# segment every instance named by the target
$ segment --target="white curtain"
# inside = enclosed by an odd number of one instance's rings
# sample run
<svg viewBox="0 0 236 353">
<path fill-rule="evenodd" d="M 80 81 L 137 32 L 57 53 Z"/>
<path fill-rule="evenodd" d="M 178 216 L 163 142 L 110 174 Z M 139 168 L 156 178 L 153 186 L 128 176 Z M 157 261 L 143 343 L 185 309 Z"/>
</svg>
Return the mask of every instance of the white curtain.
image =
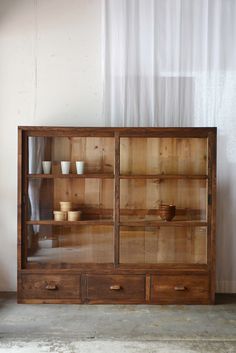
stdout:
<svg viewBox="0 0 236 353">
<path fill-rule="evenodd" d="M 236 215 L 236 76 L 236 0 L 103 0 L 103 76 L 104 80 L 103 113 L 107 126 L 218 126 L 218 189 L 217 222 L 217 290 L 223 292 L 236 292 L 236 228 L 234 222 Z"/>
<path fill-rule="evenodd" d="M 44 137 L 29 137 L 28 140 L 29 168 L 29 174 L 37 174 L 42 173 L 42 162 L 44 155 L 46 142 Z M 40 220 L 40 193 L 42 181 L 41 179 L 30 179 L 29 181 L 28 190 L 30 210 L 30 214 L 28 215 L 30 220 Z M 39 231 L 40 226 L 36 225 L 33 225 L 32 228 L 35 234 Z M 28 239 L 29 247 L 30 245 L 30 239 Z"/>
</svg>

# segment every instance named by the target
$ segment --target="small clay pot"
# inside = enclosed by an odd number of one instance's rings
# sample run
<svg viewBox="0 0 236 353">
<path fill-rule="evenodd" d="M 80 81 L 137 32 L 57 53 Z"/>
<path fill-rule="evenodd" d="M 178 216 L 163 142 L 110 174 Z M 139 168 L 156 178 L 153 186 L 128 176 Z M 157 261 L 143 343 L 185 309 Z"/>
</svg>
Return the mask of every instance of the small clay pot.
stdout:
<svg viewBox="0 0 236 353">
<path fill-rule="evenodd" d="M 76 221 L 80 220 L 81 215 L 81 211 L 68 211 L 68 221 Z"/>
<path fill-rule="evenodd" d="M 67 212 L 61 211 L 55 211 L 53 212 L 54 216 L 54 220 L 57 221 L 63 221 L 67 220 Z"/>
<path fill-rule="evenodd" d="M 62 201 L 60 201 L 60 207 L 61 211 L 67 212 L 72 210 L 72 202 Z"/>
<path fill-rule="evenodd" d="M 159 214 L 162 220 L 166 221 L 170 221 L 175 217 L 176 207 L 175 205 L 171 205 L 161 204 L 159 208 Z"/>
</svg>

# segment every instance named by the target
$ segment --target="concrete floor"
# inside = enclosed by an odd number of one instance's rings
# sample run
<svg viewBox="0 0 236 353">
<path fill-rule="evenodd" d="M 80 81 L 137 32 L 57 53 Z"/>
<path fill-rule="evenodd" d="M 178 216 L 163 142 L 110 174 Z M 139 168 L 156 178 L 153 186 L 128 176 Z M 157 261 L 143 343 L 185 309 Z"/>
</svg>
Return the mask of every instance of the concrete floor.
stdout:
<svg viewBox="0 0 236 353">
<path fill-rule="evenodd" d="M 1 294 L 0 301 L 0 353 L 109 353 L 173 353 L 236 353 L 236 296 L 219 296 L 217 306 L 166 306 L 126 305 L 99 305 L 95 306 L 81 305 L 16 305 L 15 294 Z"/>
</svg>

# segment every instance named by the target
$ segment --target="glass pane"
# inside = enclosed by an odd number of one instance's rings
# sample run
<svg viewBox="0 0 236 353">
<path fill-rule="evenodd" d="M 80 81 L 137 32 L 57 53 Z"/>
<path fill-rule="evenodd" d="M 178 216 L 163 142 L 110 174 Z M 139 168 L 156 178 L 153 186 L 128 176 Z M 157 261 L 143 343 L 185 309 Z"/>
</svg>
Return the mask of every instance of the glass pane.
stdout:
<svg viewBox="0 0 236 353">
<path fill-rule="evenodd" d="M 159 209 L 160 204 L 171 204 L 176 206 L 176 215 L 173 220 L 207 220 L 207 180 L 167 179 L 120 179 L 120 193 L 121 221 L 152 220 L 160 220 L 158 209 Z"/>
<path fill-rule="evenodd" d="M 28 225 L 27 250 L 27 262 L 32 263 L 65 264 L 94 263 L 113 263 L 113 226 L 60 226 L 38 225 Z"/>
<path fill-rule="evenodd" d="M 207 138 L 160 138 L 128 137 L 126 138 L 121 138 L 120 145 L 120 169 L 121 175 L 135 175 L 142 174 L 146 175 L 159 174 L 175 174 L 198 175 L 207 175 Z"/>
<path fill-rule="evenodd" d="M 60 210 L 60 202 L 67 201 L 72 202 L 72 206 L 73 210 L 81 210 L 81 220 L 109 219 L 113 220 L 113 179 L 102 179 L 94 178 L 90 179 L 68 178 L 60 178 L 56 179 L 29 179 L 28 193 L 29 197 L 28 201 L 28 220 L 46 220 L 53 219 L 53 211 Z"/>
<path fill-rule="evenodd" d="M 203 264 L 207 263 L 207 227 L 121 227 L 120 234 L 120 263 L 131 264 L 129 263 L 146 264 L 171 263 L 186 263 Z"/>
<path fill-rule="evenodd" d="M 29 137 L 28 142 L 28 149 L 29 161 L 28 166 L 29 174 L 39 174 L 43 172 L 42 167 L 42 161 L 52 161 L 52 174 L 61 174 L 61 170 L 60 161 L 71 161 L 70 173 L 75 174 L 76 172 L 76 161 L 84 161 L 85 165 L 85 173 L 114 173 L 114 139 L 107 137 Z"/>
<path fill-rule="evenodd" d="M 53 180 L 49 179 L 31 179 L 28 183 L 28 220 L 49 220 L 53 219 Z"/>
</svg>

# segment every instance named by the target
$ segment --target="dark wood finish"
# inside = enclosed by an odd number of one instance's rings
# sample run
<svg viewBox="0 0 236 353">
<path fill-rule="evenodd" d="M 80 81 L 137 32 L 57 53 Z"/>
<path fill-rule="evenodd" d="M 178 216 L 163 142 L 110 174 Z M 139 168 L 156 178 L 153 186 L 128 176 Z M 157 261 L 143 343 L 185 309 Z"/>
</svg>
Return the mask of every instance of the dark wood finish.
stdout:
<svg viewBox="0 0 236 353">
<path fill-rule="evenodd" d="M 120 217 L 120 182 L 119 178 L 120 172 L 120 138 L 119 134 L 115 131 L 115 189 L 114 210 L 114 218 L 115 222 L 114 233 L 115 238 L 114 241 L 114 253 L 115 257 L 114 262 L 115 267 L 117 267 L 119 263 L 119 251 L 120 243 L 119 245 L 120 233 L 120 223 L 119 225 Z"/>
<path fill-rule="evenodd" d="M 190 138 L 199 137 L 207 137 L 210 132 L 216 131 L 216 128 L 176 128 L 141 128 L 137 127 L 129 128 L 117 128 L 95 127 L 57 127 L 53 126 L 49 127 L 35 126 L 20 126 L 19 129 L 26 131 L 29 136 L 87 136 L 85 137 L 94 136 L 104 136 L 110 137 L 114 136 L 115 131 L 121 136 L 136 136 L 171 137 L 192 137 Z"/>
<path fill-rule="evenodd" d="M 208 183 L 208 219 L 209 225 L 208 246 L 208 263 L 211 270 L 210 287 L 210 299 L 211 303 L 215 303 L 216 278 L 216 218 L 216 176 L 217 150 L 216 131 L 211 131 L 208 138 L 209 144 L 208 142 L 209 155 L 208 174 L 212 176 Z"/>
<path fill-rule="evenodd" d="M 18 188 L 17 209 L 17 230 L 18 234 L 17 249 L 17 264 L 18 270 L 21 270 L 22 266 L 22 255 L 24 255 L 22 243 L 22 222 L 23 214 L 22 216 L 23 207 L 22 203 L 23 199 L 22 193 L 23 187 L 22 175 L 23 173 L 23 158 L 22 153 L 23 139 L 22 134 L 23 136 L 23 131 L 20 129 L 18 129 Z"/>
<path fill-rule="evenodd" d="M 209 281 L 207 275 L 161 275 L 152 277 L 151 300 L 152 303 L 163 304 L 209 304 Z"/>
<path fill-rule="evenodd" d="M 150 303 L 151 295 L 151 278 L 150 274 L 147 274 L 146 277 L 146 303 L 148 304 Z"/>
<path fill-rule="evenodd" d="M 80 275 L 55 275 L 45 274 L 41 275 L 35 274 L 21 274 L 21 289 L 20 291 L 22 299 L 75 299 L 80 300 Z"/>
<path fill-rule="evenodd" d="M 87 299 L 89 303 L 103 303 L 104 301 L 108 303 L 145 303 L 145 276 L 135 275 L 87 275 Z"/>
<path fill-rule="evenodd" d="M 216 174 L 216 128 L 111 128 L 35 127 L 18 128 L 18 303 L 99 303 L 198 304 L 214 303 L 215 291 Z M 129 250 L 138 249 L 141 243 L 145 247 L 147 256 L 152 254 L 150 241 L 156 241 L 154 249 L 168 245 L 168 241 L 172 242 L 171 249 L 175 248 L 175 241 L 178 241 L 177 247 L 192 254 L 197 248 L 195 261 L 171 262 L 174 256 L 162 263 L 121 262 L 121 230 L 131 229 L 132 244 L 126 246 Z M 52 249 L 65 246 L 70 251 L 77 247 L 79 252 L 86 251 L 87 244 L 95 244 L 96 251 L 91 247 L 87 263 L 65 263 L 59 256 L 47 262 L 40 261 L 40 255 L 32 262 L 27 261 L 28 252 L 34 258 L 34 250 L 28 241 L 27 228 L 40 226 L 40 232 L 49 236 L 48 241 L 52 242 Z M 130 151 L 130 163 L 141 163 L 140 168 L 133 167 L 123 171 L 121 154 L 122 144 L 126 138 L 132 150 L 131 138 L 138 141 L 144 139 L 176 139 L 167 148 L 166 162 L 167 169 L 160 169 L 150 158 L 142 147 L 135 157 Z M 62 138 L 65 148 L 61 147 L 56 155 L 51 174 L 28 174 L 28 136 L 47 137 L 45 159 L 52 159 L 56 148 L 53 141 Z M 40 201 L 48 210 L 47 217 L 37 220 L 30 220 L 28 214 L 28 182 L 35 181 L 42 183 L 50 183 L 40 191 Z M 77 205 L 82 212 L 82 220 L 74 222 L 57 222 L 52 219 L 52 207 L 58 209 L 59 201 L 71 201 Z M 155 201 L 160 198 L 161 202 L 170 204 L 174 202 L 163 199 L 166 192 L 169 199 L 174 199 L 179 186 L 184 186 L 184 194 L 178 197 L 179 205 L 176 204 L 176 215 L 172 221 L 167 222 L 160 220 L 158 205 Z M 80 138 L 93 140 L 89 147 L 90 159 L 93 163 L 83 176 L 75 174 L 75 160 L 80 160 Z M 180 156 L 173 150 L 178 145 L 182 154 L 182 166 L 188 166 L 187 149 L 193 155 L 199 151 L 200 170 L 192 157 L 189 169 L 179 167 L 170 168 L 173 158 Z M 72 173 L 68 175 L 60 174 L 59 161 L 69 158 L 73 163 Z M 100 260 L 106 259 L 108 230 L 109 226 L 113 234 L 112 255 L 108 262 Z M 205 256 L 203 246 L 207 228 L 207 240 L 206 263 L 201 261 Z M 160 158 L 165 149 L 161 151 L 156 148 L 153 159 Z M 138 231 L 147 227 L 147 235 L 139 237 Z M 82 234 L 79 229 L 88 227 L 95 230 Z M 151 229 L 161 229 L 165 230 L 157 237 Z M 175 229 L 178 236 L 174 239 L 170 229 Z M 126 202 L 122 201 L 126 192 L 130 194 Z M 195 235 L 191 229 L 203 229 Z M 203 167 L 205 157 L 208 164 L 205 171 Z M 161 191 L 155 199 L 155 192 L 159 187 Z M 208 141 L 205 149 L 205 143 L 198 140 L 203 138 Z M 153 140 L 147 150 L 152 152 Z M 39 242 L 38 234 L 35 234 L 36 243 Z M 146 168 L 142 166 L 149 157 Z M 65 158 L 60 160 L 60 152 Z M 205 203 L 205 190 L 208 197 Z M 175 187 L 170 190 L 171 182 Z M 86 205 L 86 196 L 90 201 Z M 81 154 L 86 157 L 86 150 Z M 60 229 L 68 229 L 63 231 L 61 236 Z M 200 196 L 199 189 L 204 190 Z M 182 257 L 180 251 L 176 256 Z M 97 156 L 99 160 L 96 165 Z"/>
<path fill-rule="evenodd" d="M 21 194 L 22 210 L 23 210 L 22 214 L 22 218 L 21 220 L 23 225 L 22 229 L 23 229 L 22 239 L 21 237 L 22 243 L 22 255 L 23 253 L 21 264 L 21 268 L 25 268 L 26 267 L 27 255 L 28 239 L 27 234 L 27 227 L 24 221 L 27 217 L 28 213 L 28 204 L 27 200 L 28 186 L 28 182 L 25 177 L 25 176 L 28 172 L 28 139 L 25 138 L 24 134 L 21 136 L 24 137 L 22 141 L 22 172 L 23 170 L 22 177 L 22 187 Z M 23 236 L 24 233 L 27 236 Z"/>
</svg>

